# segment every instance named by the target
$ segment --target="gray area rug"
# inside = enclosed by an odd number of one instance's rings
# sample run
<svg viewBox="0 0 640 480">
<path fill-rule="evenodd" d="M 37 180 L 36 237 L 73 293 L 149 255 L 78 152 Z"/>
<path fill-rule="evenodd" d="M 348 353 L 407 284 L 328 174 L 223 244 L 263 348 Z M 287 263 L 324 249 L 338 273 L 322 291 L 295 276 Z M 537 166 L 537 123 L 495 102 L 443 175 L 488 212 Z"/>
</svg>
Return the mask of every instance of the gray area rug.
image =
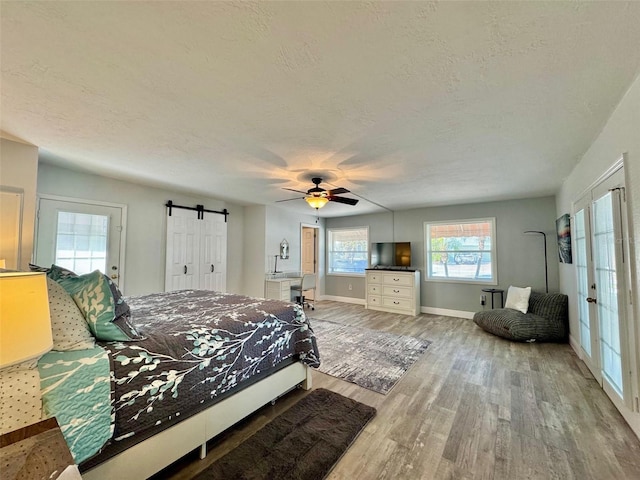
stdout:
<svg viewBox="0 0 640 480">
<path fill-rule="evenodd" d="M 410 367 L 428 347 L 431 341 L 353 326 L 312 318 L 310 324 L 316 336 L 321 362 L 319 369 L 323 373 L 340 378 L 381 394 L 387 394 Z"/>
<path fill-rule="evenodd" d="M 191 480 L 323 480 L 371 419 L 375 416 L 376 412 L 374 408 L 325 389 L 316 389 L 303 398 L 242 443 Z"/>
</svg>

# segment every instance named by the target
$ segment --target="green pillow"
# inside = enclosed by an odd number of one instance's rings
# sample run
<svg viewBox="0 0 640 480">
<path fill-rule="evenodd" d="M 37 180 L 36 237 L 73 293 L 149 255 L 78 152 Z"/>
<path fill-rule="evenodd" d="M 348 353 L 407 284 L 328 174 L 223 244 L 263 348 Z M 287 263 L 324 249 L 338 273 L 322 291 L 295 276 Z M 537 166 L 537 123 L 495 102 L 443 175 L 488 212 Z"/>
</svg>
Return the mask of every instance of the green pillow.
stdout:
<svg viewBox="0 0 640 480">
<path fill-rule="evenodd" d="M 69 293 L 83 314 L 93 335 L 99 340 L 110 341 L 127 341 L 131 339 L 113 322 L 115 314 L 114 299 L 106 278 L 100 271 L 97 270 L 91 273 L 74 277 L 64 277 L 57 280 L 60 285 Z"/>
</svg>

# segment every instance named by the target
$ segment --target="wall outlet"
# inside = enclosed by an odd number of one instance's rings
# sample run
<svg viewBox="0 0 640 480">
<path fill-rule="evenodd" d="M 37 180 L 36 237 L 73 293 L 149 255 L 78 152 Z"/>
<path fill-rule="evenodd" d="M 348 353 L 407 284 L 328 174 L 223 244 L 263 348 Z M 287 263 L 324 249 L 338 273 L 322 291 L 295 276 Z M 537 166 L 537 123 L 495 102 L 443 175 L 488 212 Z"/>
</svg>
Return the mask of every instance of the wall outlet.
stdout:
<svg viewBox="0 0 640 480">
<path fill-rule="evenodd" d="M 351 291 L 352 291 L 353 287 L 352 288 L 352 284 L 349 284 L 348 286 L 348 290 Z"/>
</svg>

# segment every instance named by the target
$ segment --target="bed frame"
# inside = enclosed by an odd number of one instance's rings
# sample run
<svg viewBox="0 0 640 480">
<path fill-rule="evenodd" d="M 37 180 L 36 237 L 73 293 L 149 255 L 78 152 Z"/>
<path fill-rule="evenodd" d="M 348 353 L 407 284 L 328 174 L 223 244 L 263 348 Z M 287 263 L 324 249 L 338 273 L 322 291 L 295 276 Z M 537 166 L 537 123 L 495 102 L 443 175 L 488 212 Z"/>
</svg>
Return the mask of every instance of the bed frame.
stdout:
<svg viewBox="0 0 640 480">
<path fill-rule="evenodd" d="M 206 442 L 268 403 L 273 401 L 298 385 L 307 390 L 312 389 L 311 368 L 300 362 L 296 362 L 229 397 L 201 412 L 133 446 L 82 474 L 83 480 L 124 479 L 144 479 L 154 474 L 200 446 L 200 458 L 206 457 Z"/>
</svg>

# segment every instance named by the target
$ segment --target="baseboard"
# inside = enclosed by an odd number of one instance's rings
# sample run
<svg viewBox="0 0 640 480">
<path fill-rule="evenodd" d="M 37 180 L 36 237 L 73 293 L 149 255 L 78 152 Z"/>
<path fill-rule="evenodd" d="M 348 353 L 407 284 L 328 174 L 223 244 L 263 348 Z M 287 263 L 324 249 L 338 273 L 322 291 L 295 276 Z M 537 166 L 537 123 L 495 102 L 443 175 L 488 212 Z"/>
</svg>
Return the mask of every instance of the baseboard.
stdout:
<svg viewBox="0 0 640 480">
<path fill-rule="evenodd" d="M 569 343 L 571 347 L 579 358 L 581 358 L 581 351 L 580 346 L 577 340 L 571 335 L 569 335 Z"/>
<path fill-rule="evenodd" d="M 475 312 L 472 312 L 456 310 L 421 306 L 420 312 L 423 313 L 446 316 L 469 319 L 472 319 Z M 318 297 L 319 300 L 327 300 L 360 305 L 365 305 L 366 303 L 364 299 L 349 297 L 326 295 Z"/>
<path fill-rule="evenodd" d="M 473 318 L 475 312 L 472 312 L 456 310 L 421 306 L 421 312 L 430 314 L 446 316 L 461 318 L 469 319 Z"/>
<path fill-rule="evenodd" d="M 327 300 L 340 302 L 361 305 L 365 306 L 365 299 L 356 298 L 350 297 L 337 296 L 329 295 L 323 295 L 319 296 L 319 300 Z"/>
</svg>

